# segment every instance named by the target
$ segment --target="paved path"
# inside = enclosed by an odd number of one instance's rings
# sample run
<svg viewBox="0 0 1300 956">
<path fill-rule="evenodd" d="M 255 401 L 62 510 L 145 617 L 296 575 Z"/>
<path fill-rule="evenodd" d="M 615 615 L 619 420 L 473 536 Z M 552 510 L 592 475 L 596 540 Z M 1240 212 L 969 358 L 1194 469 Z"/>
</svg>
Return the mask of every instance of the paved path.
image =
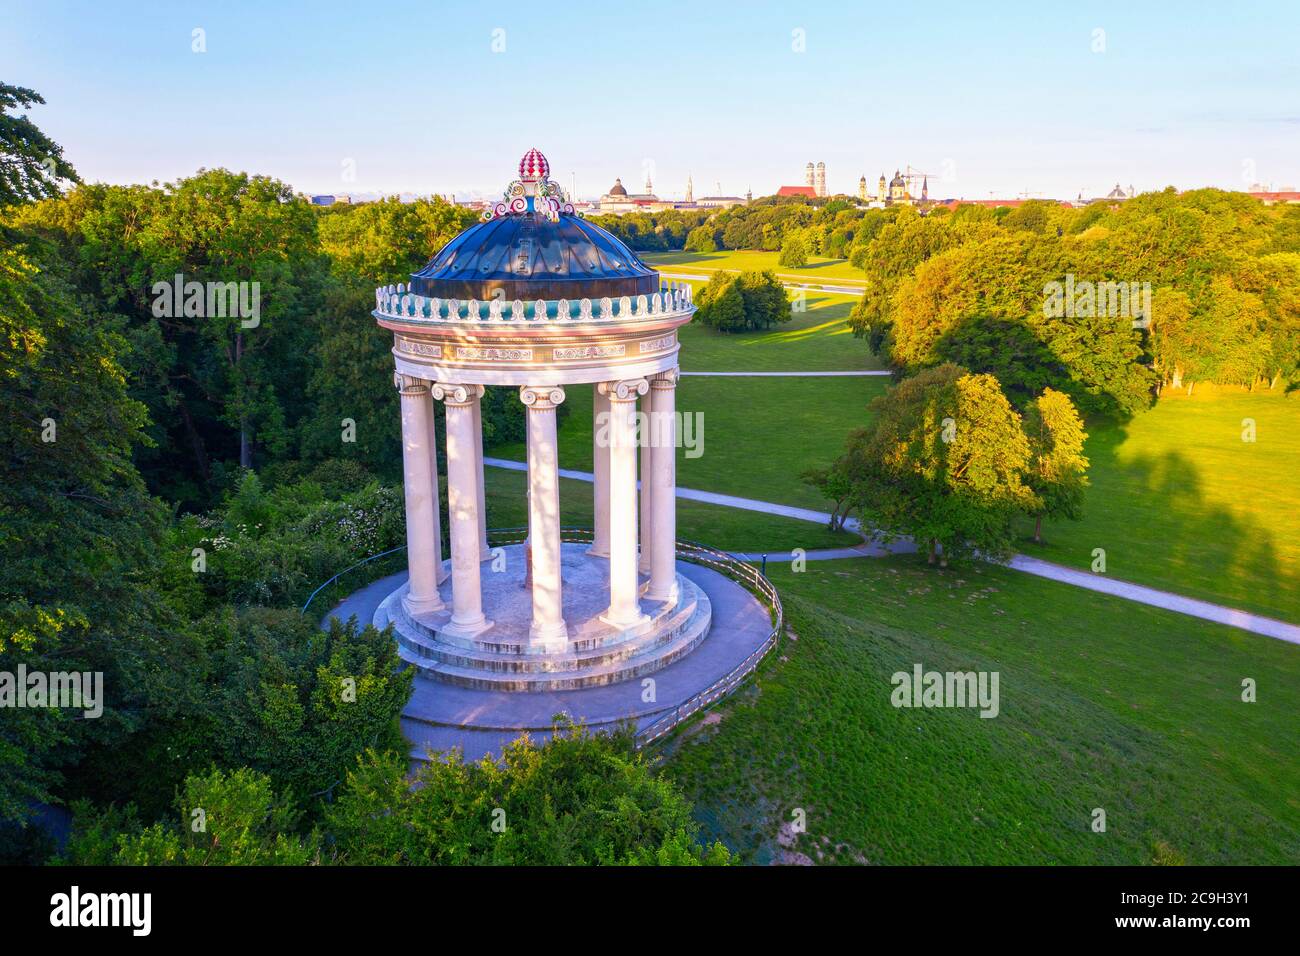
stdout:
<svg viewBox="0 0 1300 956">
<path fill-rule="evenodd" d="M 845 370 L 843 371 L 814 371 L 810 372 L 788 371 L 716 372 L 684 371 L 679 374 L 683 376 L 716 377 L 798 377 L 802 378 L 813 377 L 886 377 L 893 374 L 887 370 Z"/>
<path fill-rule="evenodd" d="M 555 714 L 565 713 L 590 727 L 606 727 L 630 718 L 640 730 L 720 680 L 746 660 L 770 636 L 771 622 L 768 610 L 748 591 L 712 569 L 681 561 L 677 571 L 700 587 L 709 598 L 713 622 L 707 637 L 687 655 L 653 674 L 656 701 L 645 703 L 643 680 L 633 679 L 602 687 L 540 693 L 517 693 L 478 690 L 444 684 L 417 674 L 412 695 L 402 713 L 402 730 L 410 743 L 412 759 L 426 760 L 426 751 L 461 747 L 468 761 L 494 752 L 526 730 L 536 739 L 548 738 Z M 407 579 L 405 571 L 382 579 L 349 595 L 324 617 L 355 618 L 363 625 L 372 621 L 381 602 Z"/>
<path fill-rule="evenodd" d="M 1024 555 L 1015 555 L 1008 564 L 1011 568 L 1040 577 L 1234 627 L 1300 645 L 1300 627 L 1272 618 L 1072 568 Z M 678 487 L 676 497 L 827 525 L 830 519 L 829 513 L 739 497 Z M 829 560 L 915 551 L 915 546 L 901 540 L 885 547 L 874 541 L 864 541 L 863 545 L 851 548 L 811 550 L 805 553 L 808 560 Z M 485 458 L 485 464 L 521 471 L 526 470 L 526 464 L 494 458 Z M 561 469 L 560 476 L 588 482 L 593 480 L 591 473 Z M 855 518 L 846 522 L 846 529 L 863 534 Z M 770 552 L 768 558 L 789 560 L 790 552 Z M 739 554 L 740 558 L 751 561 L 761 559 L 761 554 Z"/>
</svg>

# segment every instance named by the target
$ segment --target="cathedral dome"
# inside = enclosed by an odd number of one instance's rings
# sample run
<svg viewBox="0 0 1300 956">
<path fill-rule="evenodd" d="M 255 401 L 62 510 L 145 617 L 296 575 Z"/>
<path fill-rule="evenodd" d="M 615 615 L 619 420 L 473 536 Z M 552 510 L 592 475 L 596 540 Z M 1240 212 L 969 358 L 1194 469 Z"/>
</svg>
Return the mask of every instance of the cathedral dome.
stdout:
<svg viewBox="0 0 1300 956">
<path fill-rule="evenodd" d="M 526 301 L 634 296 L 659 291 L 659 274 L 648 267 L 614 235 L 578 215 L 557 185 L 542 176 L 535 180 L 524 178 L 508 187 L 504 199 L 485 214 L 485 220 L 464 231 L 442 248 L 422 270 L 411 275 L 410 292 L 442 299 Z M 524 157 L 520 167 L 532 174 L 548 166 L 544 157 L 534 150 Z"/>
<path fill-rule="evenodd" d="M 610 189 L 607 195 L 614 196 L 628 196 L 627 192 L 620 179 L 616 178 L 615 184 Z"/>
</svg>

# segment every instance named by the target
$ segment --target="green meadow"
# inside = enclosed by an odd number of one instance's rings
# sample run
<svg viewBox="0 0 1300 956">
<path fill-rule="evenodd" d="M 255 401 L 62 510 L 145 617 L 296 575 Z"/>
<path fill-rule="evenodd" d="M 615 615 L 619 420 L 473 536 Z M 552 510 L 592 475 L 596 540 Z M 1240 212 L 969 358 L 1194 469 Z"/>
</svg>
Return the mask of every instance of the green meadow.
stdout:
<svg viewBox="0 0 1300 956">
<path fill-rule="evenodd" d="M 660 253 L 643 253 L 639 254 L 647 264 L 663 272 L 692 273 L 706 274 L 719 270 L 749 271 L 754 270 L 770 270 L 782 276 L 813 281 L 825 280 L 847 285 L 865 285 L 866 280 L 862 271 L 853 267 L 844 259 L 810 256 L 807 265 L 797 268 L 779 266 L 779 251 L 728 250 L 711 253 L 698 253 L 679 251 Z"/>
<path fill-rule="evenodd" d="M 749 686 L 665 743 L 665 768 L 691 795 L 709 836 L 722 838 L 750 861 L 771 861 L 778 829 L 803 810 L 807 829 L 793 849 L 817 862 L 896 864 L 1295 864 L 1300 854 L 1300 743 L 1294 719 L 1300 707 L 1300 656 L 1293 645 L 987 565 L 935 572 L 901 557 L 812 563 L 801 574 L 769 563 L 769 574 L 781 590 L 791 633 Z M 973 709 L 910 709 L 891 706 L 892 674 L 911 671 L 917 662 L 926 670 L 999 672 L 999 713 L 986 720 Z M 1242 679 L 1256 680 L 1258 703 L 1242 702 Z M 1105 811 L 1105 833 L 1092 830 L 1096 809 Z"/>
</svg>

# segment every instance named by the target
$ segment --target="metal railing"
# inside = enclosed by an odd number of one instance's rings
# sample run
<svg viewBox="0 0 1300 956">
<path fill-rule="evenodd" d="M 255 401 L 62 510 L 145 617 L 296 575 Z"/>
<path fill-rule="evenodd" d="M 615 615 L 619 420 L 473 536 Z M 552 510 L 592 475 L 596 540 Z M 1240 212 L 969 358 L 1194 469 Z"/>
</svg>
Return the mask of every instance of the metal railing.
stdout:
<svg viewBox="0 0 1300 956">
<path fill-rule="evenodd" d="M 644 747 L 663 737 L 684 721 L 725 697 L 757 668 L 759 664 L 776 646 L 784 626 L 783 608 L 778 591 L 768 578 L 752 565 L 730 554 L 700 543 L 678 539 L 675 552 L 680 559 L 711 568 L 745 587 L 767 606 L 771 619 L 771 630 L 763 642 L 733 669 L 704 689 L 637 732 L 634 737 L 637 748 Z M 403 545 L 364 559 L 344 569 L 319 586 L 307 600 L 302 609 L 304 615 L 314 599 L 323 591 L 350 573 L 377 560 L 407 550 Z M 494 547 L 520 543 L 527 539 L 527 527 L 492 529 L 488 533 L 489 545 Z M 561 540 L 566 543 L 587 544 L 595 538 L 591 528 L 561 528 Z"/>
</svg>

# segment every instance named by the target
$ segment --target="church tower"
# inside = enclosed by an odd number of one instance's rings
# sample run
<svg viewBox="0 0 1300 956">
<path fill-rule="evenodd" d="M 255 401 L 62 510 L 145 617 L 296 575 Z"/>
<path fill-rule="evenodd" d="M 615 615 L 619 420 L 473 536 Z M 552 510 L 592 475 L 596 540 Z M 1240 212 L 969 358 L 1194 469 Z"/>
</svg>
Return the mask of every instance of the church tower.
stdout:
<svg viewBox="0 0 1300 956">
<path fill-rule="evenodd" d="M 686 187 L 685 200 L 686 203 L 693 203 L 693 184 L 691 176 L 688 173 L 688 179 Z"/>
<path fill-rule="evenodd" d="M 816 166 L 815 182 L 814 186 L 816 196 L 823 197 L 827 196 L 825 162 L 818 162 Z"/>
<path fill-rule="evenodd" d="M 858 196 L 859 200 L 865 202 L 867 199 L 867 181 L 864 175 L 859 179 L 858 190 Z"/>
<path fill-rule="evenodd" d="M 883 173 L 882 173 L 879 180 L 878 189 L 878 201 L 882 204 L 886 202 L 886 179 Z"/>
<path fill-rule="evenodd" d="M 815 192 L 815 181 L 814 166 L 812 162 L 806 164 L 805 177 L 805 185 L 813 187 Z"/>
<path fill-rule="evenodd" d="M 928 176 L 923 178 L 923 184 L 921 194 L 921 202 L 928 202 Z"/>
</svg>

